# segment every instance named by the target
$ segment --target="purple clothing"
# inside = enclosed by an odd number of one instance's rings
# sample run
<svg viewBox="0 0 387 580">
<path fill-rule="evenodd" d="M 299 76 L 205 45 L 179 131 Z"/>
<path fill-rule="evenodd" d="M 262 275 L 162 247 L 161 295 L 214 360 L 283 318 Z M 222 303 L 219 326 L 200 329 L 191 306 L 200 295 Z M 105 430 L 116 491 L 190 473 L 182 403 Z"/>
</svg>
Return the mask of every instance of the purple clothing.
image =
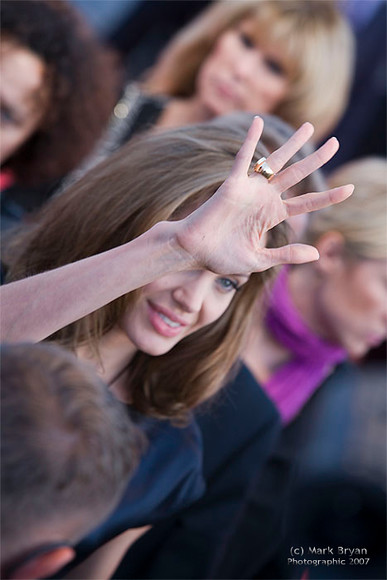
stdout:
<svg viewBox="0 0 387 580">
<path fill-rule="evenodd" d="M 270 297 L 265 322 L 267 328 L 276 340 L 293 354 L 291 360 L 283 365 L 262 387 L 275 404 L 285 425 L 292 421 L 323 381 L 331 372 L 336 365 L 348 356 L 345 350 L 324 340 L 311 331 L 306 324 L 292 302 L 288 287 L 288 267 L 284 267 L 275 282 Z"/>
</svg>

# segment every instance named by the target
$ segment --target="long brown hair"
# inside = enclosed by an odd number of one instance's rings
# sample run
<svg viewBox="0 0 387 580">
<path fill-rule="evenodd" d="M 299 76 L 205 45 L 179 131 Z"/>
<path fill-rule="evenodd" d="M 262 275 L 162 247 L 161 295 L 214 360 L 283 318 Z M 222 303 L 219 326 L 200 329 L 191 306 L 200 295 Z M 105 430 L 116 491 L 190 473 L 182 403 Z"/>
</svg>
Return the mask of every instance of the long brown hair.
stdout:
<svg viewBox="0 0 387 580">
<path fill-rule="evenodd" d="M 147 134 L 133 140 L 85 176 L 75 185 L 45 207 L 37 223 L 30 231 L 20 235 L 14 242 L 14 250 L 22 249 L 10 263 L 10 279 L 17 279 L 61 266 L 104 251 L 128 242 L 146 231 L 159 221 L 179 219 L 212 196 L 229 174 L 235 157 L 246 135 L 241 127 L 218 127 L 214 122 L 164 132 Z M 136 408 L 141 411 L 159 417 L 179 417 L 219 389 L 238 356 L 250 310 L 267 275 L 254 274 L 234 297 L 228 309 L 218 320 L 184 339 L 165 355 L 156 358 L 139 351 L 130 363 L 130 395 Z M 74 350 L 81 344 L 93 345 L 97 350 L 100 337 L 115 326 L 128 307 L 135 307 L 136 291 L 123 296 L 91 314 L 57 332 L 52 338 Z M 274 246 L 284 242 L 283 228 L 278 226 L 270 232 L 268 245 Z M 255 160 L 267 152 L 260 145 L 257 149 Z M 96 284 L 103 284 L 103 280 L 96 280 Z"/>
</svg>

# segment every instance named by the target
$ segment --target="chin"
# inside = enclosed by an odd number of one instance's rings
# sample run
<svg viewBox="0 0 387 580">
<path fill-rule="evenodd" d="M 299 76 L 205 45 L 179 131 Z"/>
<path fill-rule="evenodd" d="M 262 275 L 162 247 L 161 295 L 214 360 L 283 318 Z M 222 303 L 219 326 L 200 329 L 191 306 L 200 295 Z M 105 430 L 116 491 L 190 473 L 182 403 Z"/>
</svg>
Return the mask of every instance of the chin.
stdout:
<svg viewBox="0 0 387 580">
<path fill-rule="evenodd" d="M 351 345 L 344 349 L 347 351 L 350 358 L 351 359 L 356 361 L 366 356 L 370 349 L 371 348 L 367 345 L 363 345 L 357 344 L 359 345 Z"/>
<path fill-rule="evenodd" d="M 148 343 L 143 345 L 138 345 L 138 349 L 146 354 L 147 354 L 154 357 L 161 356 L 171 351 L 175 344 L 170 345 L 160 344 L 152 344 L 154 345 Z"/>
<path fill-rule="evenodd" d="M 210 95 L 204 101 L 204 105 L 210 113 L 212 117 L 215 117 L 224 115 L 229 114 L 235 111 L 237 108 L 226 103 L 220 98 L 215 95 L 214 96 Z"/>
<path fill-rule="evenodd" d="M 161 356 L 169 352 L 172 349 L 156 349 L 158 348 L 153 349 L 147 348 L 149 349 L 141 349 L 144 353 L 150 356 L 155 357 Z"/>
</svg>

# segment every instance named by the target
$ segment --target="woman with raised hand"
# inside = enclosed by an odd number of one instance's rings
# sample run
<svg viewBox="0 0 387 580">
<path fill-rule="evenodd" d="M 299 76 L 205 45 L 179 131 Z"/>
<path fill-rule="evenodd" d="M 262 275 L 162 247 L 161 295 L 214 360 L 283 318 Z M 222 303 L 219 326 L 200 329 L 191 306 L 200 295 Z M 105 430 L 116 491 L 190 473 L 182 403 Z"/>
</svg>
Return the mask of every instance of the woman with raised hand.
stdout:
<svg viewBox="0 0 387 580">
<path fill-rule="evenodd" d="M 278 411 L 263 389 L 258 384 L 246 366 L 240 360 L 236 370 L 230 374 L 226 384 L 218 394 L 209 401 L 195 409 L 194 417 L 201 434 L 203 450 L 203 475 L 206 490 L 198 500 L 157 524 L 132 548 L 114 574 L 114 578 L 212 578 L 212 566 L 217 553 L 232 528 L 236 515 L 241 508 L 250 483 L 261 471 L 272 451 L 280 433 L 280 420 Z M 265 123 L 260 142 L 269 152 L 277 149 L 294 134 L 294 130 L 278 117 L 264 116 Z M 308 191 L 322 191 L 326 186 L 321 170 L 317 170 L 286 192 L 288 196 L 300 195 Z M 239 127 L 247 133 L 250 116 L 243 113 L 234 113 L 211 121 L 215 127 Z M 308 142 L 288 161 L 288 165 L 300 161 L 314 150 Z M 288 233 L 294 237 L 308 214 L 291 218 L 291 228 Z M 235 578 L 239 576 L 235 569 Z"/>
<path fill-rule="evenodd" d="M 343 186 L 330 190 L 283 200 L 281 194 L 328 161 L 338 149 L 337 139 L 332 138 L 315 152 L 293 166 L 280 171 L 287 161 L 313 135 L 313 127 L 307 122 L 282 146 L 267 157 L 267 163 L 276 175 L 269 180 L 253 170 L 257 144 L 263 128 L 263 120 L 256 116 L 234 161 L 240 141 L 238 130 L 215 129 L 211 124 L 194 126 L 161 134 L 150 134 L 128 146 L 88 175 L 63 198 L 54 199 L 33 228 L 22 234 L 13 246 L 21 247 L 21 255 L 11 265 L 8 281 L 29 276 L 24 281 L 2 287 L 2 303 L 17 306 L 16 296 L 24 296 L 19 305 L 25 316 L 6 308 L 3 314 L 2 337 L 15 342 L 23 338 L 40 341 L 116 299 L 168 273 L 204 269 L 223 276 L 235 271 L 246 278 L 254 272 L 261 272 L 282 263 L 297 263 L 319 259 L 315 248 L 304 244 L 293 244 L 276 248 L 265 247 L 265 234 L 288 217 L 312 211 L 344 200 L 352 191 L 352 186 Z M 36 299 L 33 290 L 45 288 L 46 300 Z M 141 212 L 143 224 L 135 222 L 133 217 Z M 107 210 L 112 212 L 115 222 L 109 223 Z M 89 284 L 94 279 L 104 280 L 102 285 Z M 124 268 L 131 268 L 130 276 L 121 274 Z M 48 284 L 56 288 L 55 296 L 51 296 Z M 130 201 L 131 206 L 123 203 L 123 193 Z M 78 291 L 83 300 L 73 302 Z M 158 159 L 155 152 L 161 149 L 164 155 Z M 87 288 L 87 297 L 81 292 Z M 122 223 L 120 232 L 118 218 Z"/>
<path fill-rule="evenodd" d="M 73 349 L 79 357 L 90 361 L 114 392 L 133 409 L 154 418 L 187 419 L 187 412 L 219 390 L 238 356 L 250 312 L 263 281 L 262 272 L 282 263 L 298 263 L 318 259 L 318 253 L 312 246 L 293 244 L 277 247 L 279 225 L 286 217 L 342 201 L 352 193 L 352 185 L 284 200 L 280 194 L 329 160 L 338 148 L 337 140 L 331 139 L 316 152 L 281 171 L 286 162 L 312 136 L 313 128 L 307 122 L 281 147 L 262 160 L 265 152 L 258 143 L 264 122 L 255 117 L 247 134 L 238 127 L 225 128 L 209 123 L 158 134 L 149 134 L 124 148 L 79 181 L 70 191 L 50 202 L 30 232 L 25 232 L 8 252 L 9 279 L 23 278 L 1 287 L 3 339 L 10 341 L 52 339 Z M 126 529 L 152 523 L 196 498 L 203 490 L 197 483 L 200 458 L 185 435 L 185 442 L 172 457 L 169 451 L 160 452 L 163 432 L 169 429 L 168 422 L 159 422 L 151 434 L 145 473 L 139 469 L 106 535 L 97 535 L 93 546 Z M 173 462 L 173 475 L 163 476 Z M 156 487 L 152 473 L 157 465 Z M 185 453 L 183 463 L 176 464 Z"/>
</svg>

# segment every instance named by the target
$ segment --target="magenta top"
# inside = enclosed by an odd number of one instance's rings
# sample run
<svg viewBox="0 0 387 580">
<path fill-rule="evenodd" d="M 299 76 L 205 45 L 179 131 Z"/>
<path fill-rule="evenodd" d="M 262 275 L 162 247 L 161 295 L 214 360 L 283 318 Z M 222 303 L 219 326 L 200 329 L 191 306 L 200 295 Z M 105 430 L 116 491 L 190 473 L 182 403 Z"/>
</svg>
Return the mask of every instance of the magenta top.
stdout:
<svg viewBox="0 0 387 580">
<path fill-rule="evenodd" d="M 288 287 L 288 267 L 283 267 L 275 282 L 270 295 L 265 320 L 266 327 L 278 343 L 290 351 L 293 355 L 291 359 L 275 372 L 273 376 L 263 385 L 265 391 L 275 404 L 285 425 L 291 422 L 324 380 L 331 372 L 337 364 L 347 358 L 347 353 L 343 348 L 328 342 L 316 335 L 306 324 L 293 304 Z"/>
</svg>

